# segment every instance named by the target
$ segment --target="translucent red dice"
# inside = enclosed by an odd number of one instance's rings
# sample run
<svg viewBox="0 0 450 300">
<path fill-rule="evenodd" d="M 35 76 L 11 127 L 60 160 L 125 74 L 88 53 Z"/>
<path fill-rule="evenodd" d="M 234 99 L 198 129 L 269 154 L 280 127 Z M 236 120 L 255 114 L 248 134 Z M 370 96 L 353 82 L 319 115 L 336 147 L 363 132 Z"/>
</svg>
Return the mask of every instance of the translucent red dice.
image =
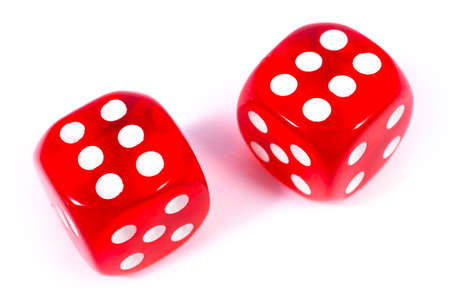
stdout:
<svg viewBox="0 0 450 300">
<path fill-rule="evenodd" d="M 36 152 L 37 163 L 52 197 L 52 202 L 77 247 L 90 264 L 101 273 L 113 275 L 139 270 L 162 258 L 185 242 L 199 227 L 207 214 L 209 207 L 209 195 L 205 179 L 193 152 L 177 126 L 163 108 L 154 99 L 141 94 L 126 92 L 116 92 L 98 98 L 55 123 L 44 136 Z"/>
<path fill-rule="evenodd" d="M 393 59 L 376 44 L 355 30 L 338 24 L 320 23 L 302 27 L 291 34 L 266 56 L 249 77 L 240 96 L 238 107 L 238 119 L 240 130 L 246 142 L 265 168 L 278 179 L 304 196 L 316 199 L 343 198 L 353 193 L 364 185 L 384 164 L 394 151 L 404 135 L 410 121 L 413 105 L 413 96 L 407 80 Z"/>
</svg>

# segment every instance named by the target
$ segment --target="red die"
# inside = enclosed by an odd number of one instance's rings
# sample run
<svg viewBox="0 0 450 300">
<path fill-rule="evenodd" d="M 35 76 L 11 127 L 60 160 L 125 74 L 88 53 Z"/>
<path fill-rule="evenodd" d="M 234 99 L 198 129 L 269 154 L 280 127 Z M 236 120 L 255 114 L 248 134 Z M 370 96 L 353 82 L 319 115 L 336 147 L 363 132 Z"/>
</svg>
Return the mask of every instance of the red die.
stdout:
<svg viewBox="0 0 450 300">
<path fill-rule="evenodd" d="M 163 257 L 181 245 L 201 224 L 209 210 L 209 195 L 205 179 L 194 154 L 177 126 L 161 106 L 154 99 L 141 94 L 126 92 L 116 92 L 101 97 L 70 114 L 53 125 L 43 138 L 36 152 L 37 162 L 52 196 L 52 202 L 70 233 L 74 242 L 89 262 L 101 273 L 114 275 L 142 269 Z"/>
<path fill-rule="evenodd" d="M 322 23 L 309 25 L 296 30 L 284 40 L 261 62 L 248 79 L 240 96 L 238 108 L 238 120 L 241 132 L 245 140 L 264 166 L 277 178 L 303 195 L 316 199 L 342 198 L 352 193 L 370 179 L 381 168 L 397 146 L 408 126 L 412 111 L 412 93 L 406 78 L 389 55 L 369 39 L 352 29 L 338 24 Z"/>
</svg>

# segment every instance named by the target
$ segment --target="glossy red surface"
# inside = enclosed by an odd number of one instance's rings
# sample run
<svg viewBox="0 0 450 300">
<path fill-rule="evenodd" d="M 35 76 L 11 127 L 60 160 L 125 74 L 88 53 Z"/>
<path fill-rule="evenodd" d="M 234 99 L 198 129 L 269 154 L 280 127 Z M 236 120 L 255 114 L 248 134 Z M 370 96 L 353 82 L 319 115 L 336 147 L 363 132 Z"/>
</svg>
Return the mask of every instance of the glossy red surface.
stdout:
<svg viewBox="0 0 450 300">
<path fill-rule="evenodd" d="M 397 137 L 402 138 L 410 122 L 413 105 L 412 91 L 404 75 L 389 55 L 376 44 L 355 30 L 339 24 L 320 23 L 301 27 L 286 38 L 267 55 L 249 77 L 241 93 L 238 105 L 238 123 L 244 139 L 267 170 L 281 181 L 304 196 L 314 199 L 330 199 L 347 197 L 363 186 L 384 164 L 391 155 L 383 156 L 389 144 Z M 316 98 L 322 99 L 309 101 Z"/>
<path fill-rule="evenodd" d="M 98 98 L 55 123 L 44 136 L 36 151 L 36 159 L 53 204 L 67 229 L 72 239 L 82 254 L 95 269 L 104 274 L 115 275 L 140 270 L 165 256 L 185 242 L 200 226 L 207 214 L 209 207 L 209 195 L 205 179 L 193 152 L 179 129 L 163 108 L 153 99 L 145 95 L 128 92 L 114 92 Z M 121 131 L 126 125 L 137 125 L 126 129 Z M 141 155 L 148 152 L 152 154 Z"/>
</svg>

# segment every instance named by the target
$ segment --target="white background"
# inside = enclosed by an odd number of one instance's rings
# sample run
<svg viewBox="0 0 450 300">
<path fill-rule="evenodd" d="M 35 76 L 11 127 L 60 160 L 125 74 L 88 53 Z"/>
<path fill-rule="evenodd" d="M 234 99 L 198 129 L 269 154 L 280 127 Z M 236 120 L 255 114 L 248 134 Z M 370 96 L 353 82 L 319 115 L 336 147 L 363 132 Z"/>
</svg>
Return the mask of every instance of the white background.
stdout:
<svg viewBox="0 0 450 300">
<path fill-rule="evenodd" d="M 347 1 L 341 0 L 289 1 L 179 1 L 72 1 L 0 1 L 1 204 L 0 209 L 0 299 L 211 299 L 450 299 L 450 283 L 449 110 L 450 58 L 448 9 L 444 7 L 445 1 Z M 131 90 L 149 94 L 163 105 L 182 129 L 196 153 L 210 186 L 212 210 L 198 233 L 176 252 L 140 273 L 126 277 L 106 277 L 96 273 L 82 260 L 53 211 L 38 179 L 32 160 L 32 153 L 40 137 L 56 120 L 100 95 L 116 90 Z M 256 65 L 281 39 L 300 26 L 319 21 L 339 22 L 354 28 L 380 44 L 399 64 L 409 79 L 415 95 L 415 109 L 409 131 L 392 159 L 366 187 L 347 200 L 335 203 L 324 203 L 307 200 L 290 191 L 266 173 L 246 147 L 238 131 L 235 116 L 237 99 L 245 80 Z"/>
</svg>

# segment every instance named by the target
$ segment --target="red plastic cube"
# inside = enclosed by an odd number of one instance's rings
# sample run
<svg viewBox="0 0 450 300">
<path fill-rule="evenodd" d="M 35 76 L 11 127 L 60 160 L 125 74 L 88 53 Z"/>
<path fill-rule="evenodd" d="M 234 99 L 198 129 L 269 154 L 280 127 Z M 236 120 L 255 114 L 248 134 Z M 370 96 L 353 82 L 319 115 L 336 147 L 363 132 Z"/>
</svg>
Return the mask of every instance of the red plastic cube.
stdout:
<svg viewBox="0 0 450 300">
<path fill-rule="evenodd" d="M 329 199 L 346 197 L 362 187 L 384 164 L 391 155 L 404 135 L 410 121 L 413 105 L 413 96 L 408 82 L 396 63 L 383 49 L 357 31 L 343 25 L 328 23 L 319 23 L 300 28 L 288 36 L 266 56 L 249 77 L 240 96 L 238 107 L 238 120 L 241 132 L 246 142 L 259 160 L 269 172 L 281 181 L 304 196 L 316 199 Z"/>
<path fill-rule="evenodd" d="M 114 92 L 101 97 L 84 106 L 55 123 L 44 136 L 36 152 L 36 158 L 53 203 L 75 244 L 91 265 L 101 273 L 113 275 L 140 270 L 165 256 L 185 242 L 199 227 L 206 216 L 209 208 L 209 195 L 205 179 L 193 152 L 175 123 L 161 106 L 153 99 L 145 95 L 128 92 Z"/>
</svg>

